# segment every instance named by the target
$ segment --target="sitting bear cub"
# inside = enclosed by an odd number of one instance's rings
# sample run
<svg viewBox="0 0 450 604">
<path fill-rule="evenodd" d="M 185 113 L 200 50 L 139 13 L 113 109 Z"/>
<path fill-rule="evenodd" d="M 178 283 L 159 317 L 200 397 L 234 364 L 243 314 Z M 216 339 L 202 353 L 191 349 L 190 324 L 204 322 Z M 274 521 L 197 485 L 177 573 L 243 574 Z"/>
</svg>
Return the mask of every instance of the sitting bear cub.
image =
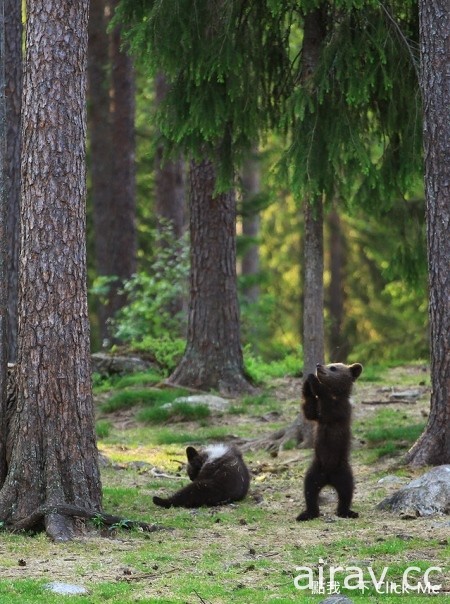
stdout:
<svg viewBox="0 0 450 604">
<path fill-rule="evenodd" d="M 350 366 L 340 363 L 325 365 L 318 364 L 316 374 L 309 374 L 303 385 L 303 410 L 306 418 L 317 422 L 316 429 L 313 461 L 305 476 L 304 489 L 306 508 L 297 518 L 299 522 L 319 517 L 318 497 L 321 490 L 325 485 L 331 485 L 336 489 L 338 496 L 337 516 L 348 518 L 355 518 L 359 515 L 350 509 L 354 487 L 353 476 L 349 461 L 351 438 L 351 405 L 349 399 L 353 383 L 361 374 L 363 367 L 358 362 Z"/>
<path fill-rule="evenodd" d="M 241 500 L 246 496 L 250 482 L 250 474 L 243 460 L 241 452 L 235 447 L 222 444 L 208 446 L 198 452 L 193 446 L 187 447 L 186 452 L 188 461 L 187 472 L 192 483 L 181 489 L 168 498 L 153 497 L 153 501 L 156 505 L 168 508 L 172 506 L 194 508 L 205 505 L 212 506 Z"/>
</svg>

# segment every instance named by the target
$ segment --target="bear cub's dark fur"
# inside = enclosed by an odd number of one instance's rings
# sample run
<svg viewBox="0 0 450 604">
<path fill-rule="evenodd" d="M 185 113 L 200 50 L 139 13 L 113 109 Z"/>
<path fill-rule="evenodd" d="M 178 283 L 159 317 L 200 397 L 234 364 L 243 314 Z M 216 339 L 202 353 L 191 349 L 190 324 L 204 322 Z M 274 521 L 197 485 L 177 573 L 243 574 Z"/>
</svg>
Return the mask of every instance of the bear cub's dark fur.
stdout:
<svg viewBox="0 0 450 604">
<path fill-rule="evenodd" d="M 355 518 L 359 515 L 350 509 L 354 487 L 353 476 L 349 461 L 351 438 L 351 413 L 350 394 L 354 381 L 359 377 L 363 368 L 361 364 L 347 365 L 340 363 L 325 365 L 318 364 L 316 374 L 309 374 L 303 385 L 303 409 L 305 417 L 316 422 L 315 444 L 313 461 L 305 476 L 304 489 L 306 508 L 297 518 L 299 522 L 319 517 L 318 497 L 321 490 L 325 485 L 331 485 L 336 489 L 338 496 L 337 516 L 348 518 Z"/>
<path fill-rule="evenodd" d="M 193 446 L 187 447 L 186 452 L 188 461 L 187 470 L 188 475 L 192 482 L 168 498 L 153 497 L 153 501 L 156 505 L 168 508 L 172 506 L 179 507 L 194 508 L 204 506 L 213 506 L 238 501 L 244 498 L 248 492 L 250 481 L 250 474 L 239 450 L 233 445 L 217 444 L 206 447 L 198 452 Z"/>
</svg>

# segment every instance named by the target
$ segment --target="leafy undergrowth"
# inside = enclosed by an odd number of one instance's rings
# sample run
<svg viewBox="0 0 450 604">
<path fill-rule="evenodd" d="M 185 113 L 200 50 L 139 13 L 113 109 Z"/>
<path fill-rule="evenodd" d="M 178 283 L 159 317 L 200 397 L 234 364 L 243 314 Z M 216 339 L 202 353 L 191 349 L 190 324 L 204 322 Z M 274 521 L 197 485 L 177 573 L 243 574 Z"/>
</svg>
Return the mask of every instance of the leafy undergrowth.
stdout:
<svg viewBox="0 0 450 604">
<path fill-rule="evenodd" d="M 64 545 L 50 543 L 44 535 L 27 536 L 2 533 L 0 539 L 0 604 L 59 602 L 66 596 L 51 595 L 44 587 L 49 581 L 62 581 L 87 587 L 88 596 L 70 596 L 70 602 L 153 603 L 210 603 L 319 602 L 330 594 L 296 590 L 294 582 L 300 567 L 310 568 L 316 581 L 322 571 L 326 584 L 330 566 L 338 566 L 333 587 L 356 601 L 376 603 L 428 602 L 430 595 L 377 593 L 373 585 L 364 592 L 344 589 L 345 580 L 355 567 L 361 568 L 365 580 L 370 579 L 369 566 L 376 579 L 383 577 L 390 583 L 400 584 L 406 568 L 417 567 L 408 577 L 413 585 L 431 565 L 442 569 L 429 575 L 432 582 L 450 588 L 448 569 L 450 526 L 448 517 L 405 519 L 375 509 L 377 502 L 419 473 L 401 465 L 402 457 L 426 422 L 429 394 L 429 378 L 420 366 L 385 370 L 384 379 L 361 380 L 355 389 L 353 466 L 356 479 L 354 506 L 361 516 L 354 521 L 335 517 L 336 498 L 332 490 L 325 490 L 321 507 L 322 517 L 308 523 L 297 524 L 294 519 L 303 506 L 302 484 L 312 452 L 296 448 L 282 451 L 276 459 L 263 450 L 245 454 L 253 475 L 251 490 L 246 500 L 236 505 L 194 510 L 156 508 L 151 499 L 154 494 L 164 495 L 185 484 L 184 450 L 187 443 L 203 443 L 265 435 L 293 421 L 299 407 L 300 378 L 275 379 L 257 395 L 234 400 L 229 413 L 177 422 L 161 418 L 162 424 L 145 424 L 138 420 L 146 401 L 104 414 L 105 392 L 111 397 L 129 389 L 146 390 L 138 379 L 99 394 L 99 448 L 110 462 L 102 469 L 105 510 L 132 518 L 156 523 L 168 529 L 149 534 L 119 529 L 104 534 L 95 527 L 89 526 L 85 537 Z M 416 403 L 379 403 L 394 385 L 400 389 L 419 388 L 421 393 Z M 378 482 L 389 474 L 391 481 Z M 147 383 L 150 390 L 156 383 Z"/>
</svg>

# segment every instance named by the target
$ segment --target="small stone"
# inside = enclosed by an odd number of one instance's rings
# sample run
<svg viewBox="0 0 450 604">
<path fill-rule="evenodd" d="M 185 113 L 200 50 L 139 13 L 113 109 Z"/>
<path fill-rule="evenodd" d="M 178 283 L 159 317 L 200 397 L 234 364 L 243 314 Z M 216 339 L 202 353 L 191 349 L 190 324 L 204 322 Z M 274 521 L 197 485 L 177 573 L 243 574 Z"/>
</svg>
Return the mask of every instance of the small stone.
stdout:
<svg viewBox="0 0 450 604">
<path fill-rule="evenodd" d="M 60 582 L 50 582 L 52 583 L 45 584 L 44 588 L 55 593 L 62 595 L 78 595 L 87 594 L 88 590 L 84 587 Z"/>
<path fill-rule="evenodd" d="M 318 604 L 353 604 L 352 600 L 345 596 L 339 595 L 333 595 L 319 602 L 321 603 Z"/>
</svg>

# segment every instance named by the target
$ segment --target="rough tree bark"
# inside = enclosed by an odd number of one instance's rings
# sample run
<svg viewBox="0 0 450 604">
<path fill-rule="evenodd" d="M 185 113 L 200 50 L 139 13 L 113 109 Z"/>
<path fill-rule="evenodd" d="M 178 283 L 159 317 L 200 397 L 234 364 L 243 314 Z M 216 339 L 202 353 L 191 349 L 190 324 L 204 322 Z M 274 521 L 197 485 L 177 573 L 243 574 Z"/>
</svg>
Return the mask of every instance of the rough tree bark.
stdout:
<svg viewBox="0 0 450 604">
<path fill-rule="evenodd" d="M 0 0 L 0 487 L 5 479 L 7 469 L 6 462 L 6 437 L 8 426 L 6 416 L 6 381 L 7 353 L 7 326 L 8 304 L 8 285 L 7 274 L 8 258 L 7 241 L 8 207 L 6 191 L 7 170 L 6 153 L 6 117 L 5 84 L 5 10 L 4 0 Z"/>
<path fill-rule="evenodd" d="M 450 79 L 449 75 L 450 53 L 450 16 L 447 0 L 419 0 L 421 52 L 421 84 L 424 112 L 424 127 L 425 177 L 429 290 L 430 335 L 431 339 L 431 376 L 432 388 L 430 413 L 426 429 L 407 455 L 406 461 L 413 466 L 450 464 L 450 250 Z"/>
<path fill-rule="evenodd" d="M 26 57 L 24 88 L 21 235 L 19 300 L 18 400 L 13 429 L 14 438 L 7 475 L 0 493 L 0 518 L 8 526 L 18 525 L 36 512 L 40 522 L 43 516 L 47 534 L 58 540 L 70 539 L 76 527 L 73 518 L 54 512 L 58 505 L 69 504 L 96 512 L 101 509 L 101 488 L 97 460 L 90 371 L 89 330 L 87 309 L 85 246 L 85 101 L 88 0 L 27 0 Z M 43 505 L 46 514 L 38 514 Z"/>
<path fill-rule="evenodd" d="M 20 167 L 21 145 L 21 111 L 22 75 L 22 3 L 15 0 L 5 0 L 5 67 L 6 123 L 6 155 L 7 159 L 6 170 L 6 198 L 8 202 L 8 224 L 7 237 L 9 253 L 8 272 L 8 358 L 9 362 L 15 362 L 17 354 L 17 314 L 18 276 L 20 204 Z"/>
<path fill-rule="evenodd" d="M 189 175 L 190 187 L 190 209 L 191 263 L 187 347 L 182 360 L 169 379 L 170 383 L 188 386 L 200 389 L 216 389 L 225 394 L 234 394 L 248 391 L 252 389 L 244 374 L 242 351 L 240 341 L 240 329 L 236 279 L 236 201 L 234 191 L 219 194 L 215 194 L 216 175 L 212 162 L 206 160 L 201 162 L 192 162 Z"/>
</svg>

